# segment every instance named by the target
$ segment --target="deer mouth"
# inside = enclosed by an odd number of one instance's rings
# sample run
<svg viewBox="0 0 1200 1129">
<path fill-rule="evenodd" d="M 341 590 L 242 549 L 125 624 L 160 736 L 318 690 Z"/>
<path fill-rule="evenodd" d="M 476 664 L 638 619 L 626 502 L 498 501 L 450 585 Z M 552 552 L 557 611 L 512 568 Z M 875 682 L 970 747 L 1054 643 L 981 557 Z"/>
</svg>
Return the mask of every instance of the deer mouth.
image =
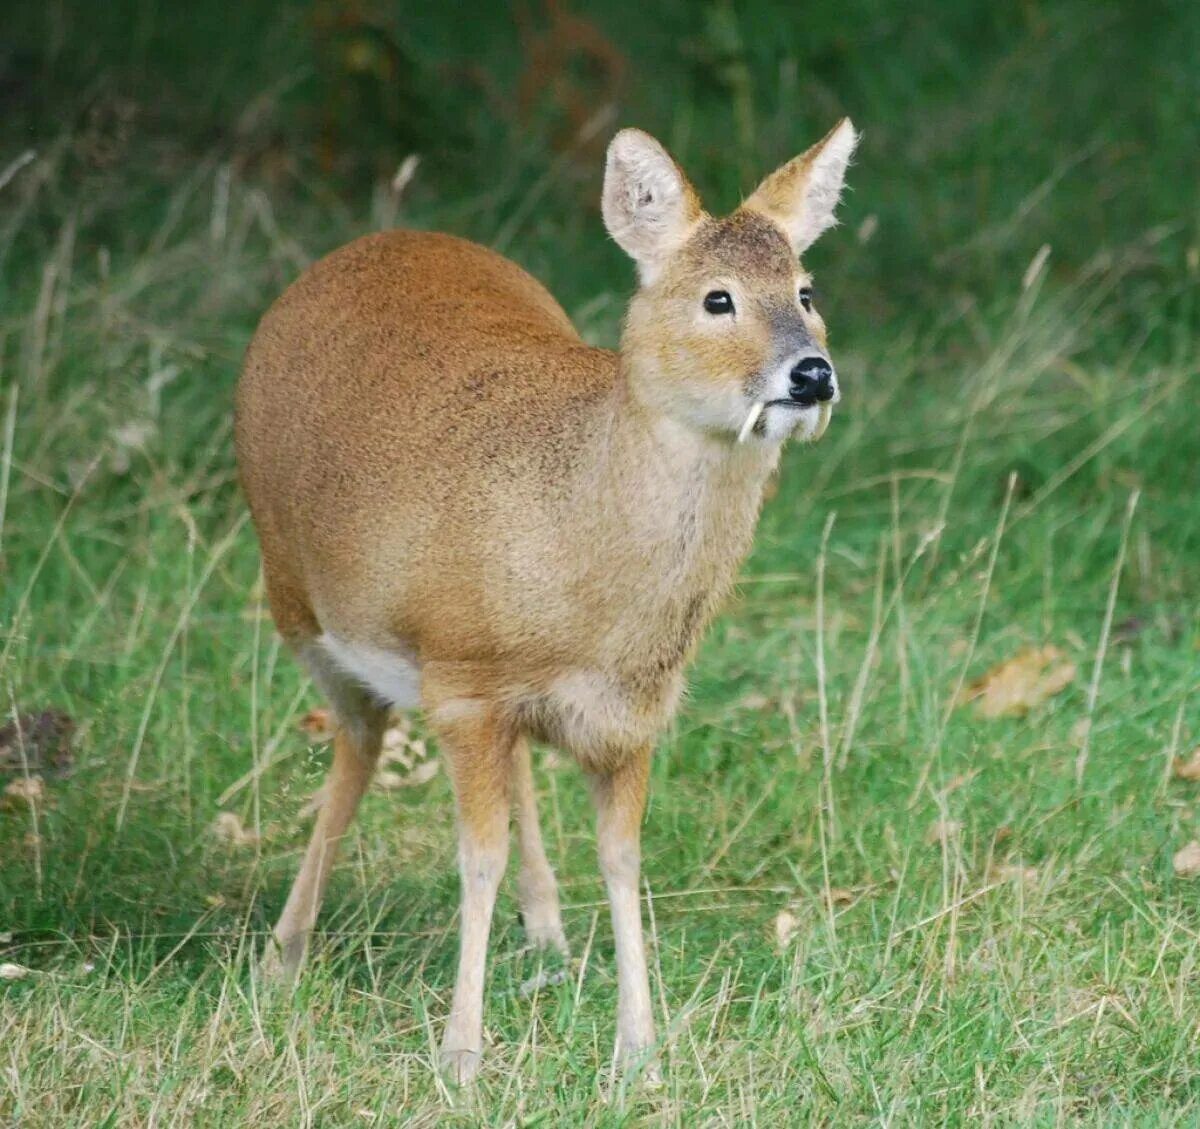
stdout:
<svg viewBox="0 0 1200 1129">
<path fill-rule="evenodd" d="M 776 399 L 768 401 L 754 401 L 738 433 L 738 443 L 744 443 L 751 434 L 761 434 L 765 430 L 760 418 L 768 408 L 785 408 L 802 413 L 816 410 L 818 414 L 817 423 L 811 435 L 807 436 L 807 441 L 814 443 L 821 439 L 827 430 L 832 415 L 833 403 L 828 401 L 805 404 L 792 399 Z"/>
</svg>

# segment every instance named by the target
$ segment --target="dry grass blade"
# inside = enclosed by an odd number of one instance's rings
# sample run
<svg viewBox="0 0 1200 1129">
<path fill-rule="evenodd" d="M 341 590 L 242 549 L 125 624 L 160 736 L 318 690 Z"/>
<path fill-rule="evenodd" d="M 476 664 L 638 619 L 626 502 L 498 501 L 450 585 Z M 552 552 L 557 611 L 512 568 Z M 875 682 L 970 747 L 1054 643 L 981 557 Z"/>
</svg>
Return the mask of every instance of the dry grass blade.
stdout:
<svg viewBox="0 0 1200 1129">
<path fill-rule="evenodd" d="M 212 551 L 203 571 L 185 600 L 153 676 L 137 732 L 127 765 L 123 790 L 115 821 L 116 830 L 120 831 L 123 825 L 141 752 L 159 688 L 174 650 L 185 630 L 197 603 L 206 586 L 224 557 L 234 546 L 238 534 L 249 518 L 248 513 L 243 513 Z"/>
<path fill-rule="evenodd" d="M 1135 489 L 1131 493 L 1126 507 L 1117 557 L 1113 570 L 1104 617 L 1093 666 L 1092 678 L 1089 685 L 1086 708 L 1087 723 L 1082 744 L 1077 755 L 1075 769 L 1076 785 L 1081 785 L 1088 761 L 1091 744 L 1091 728 L 1113 621 L 1117 596 L 1128 548 L 1131 527 L 1141 492 Z"/>
</svg>

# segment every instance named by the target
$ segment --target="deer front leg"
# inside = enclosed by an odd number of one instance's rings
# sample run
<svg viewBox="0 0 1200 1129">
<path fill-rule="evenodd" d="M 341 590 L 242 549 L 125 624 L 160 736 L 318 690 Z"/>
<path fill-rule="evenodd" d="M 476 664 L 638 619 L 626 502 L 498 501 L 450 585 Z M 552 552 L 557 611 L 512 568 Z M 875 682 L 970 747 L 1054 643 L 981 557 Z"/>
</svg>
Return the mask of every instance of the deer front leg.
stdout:
<svg viewBox="0 0 1200 1129">
<path fill-rule="evenodd" d="M 592 776 L 592 790 L 597 812 L 597 841 L 599 861 L 609 897 L 616 952 L 618 988 L 617 1055 L 624 1066 L 635 1064 L 654 1044 L 655 1034 L 640 910 L 639 880 L 640 868 L 640 824 L 645 809 L 651 750 L 647 747 L 639 750 L 614 772 Z"/>
<path fill-rule="evenodd" d="M 478 1071 L 482 1053 L 482 1009 L 490 928 L 498 889 L 506 868 L 509 843 L 509 804 L 514 734 L 507 732 L 490 709 L 481 706 L 479 712 L 439 727 L 455 793 L 458 818 L 461 887 L 460 958 L 450 1014 L 441 1044 L 440 1065 L 450 1080 L 460 1084 L 468 1083 Z"/>
<path fill-rule="evenodd" d="M 531 944 L 538 949 L 555 949 L 565 957 L 569 953 L 562 922 L 556 879 L 546 855 L 540 828 L 528 740 L 522 736 L 516 742 L 513 753 L 513 799 L 517 822 L 520 854 L 520 872 L 518 882 L 518 898 L 524 930 Z"/>
</svg>

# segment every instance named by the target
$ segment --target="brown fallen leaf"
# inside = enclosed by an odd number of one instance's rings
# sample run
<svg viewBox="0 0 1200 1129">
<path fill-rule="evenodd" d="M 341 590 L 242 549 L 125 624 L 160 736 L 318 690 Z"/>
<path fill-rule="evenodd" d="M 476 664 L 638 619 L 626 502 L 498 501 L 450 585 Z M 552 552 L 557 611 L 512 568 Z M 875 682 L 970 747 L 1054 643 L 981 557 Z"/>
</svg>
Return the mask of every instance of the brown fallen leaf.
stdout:
<svg viewBox="0 0 1200 1129">
<path fill-rule="evenodd" d="M 243 847 L 256 845 L 259 841 L 258 834 L 244 826 L 240 817 L 235 812 L 223 811 L 218 813 L 212 824 L 212 831 L 215 836 L 232 846 Z"/>
<path fill-rule="evenodd" d="M 1040 648 L 1026 648 L 1008 660 L 996 666 L 965 688 L 959 703 L 975 702 L 976 713 L 985 718 L 1014 717 L 1023 716 L 1050 698 L 1058 694 L 1074 681 L 1077 671 L 1075 664 L 1057 647 L 1048 645 Z"/>
<path fill-rule="evenodd" d="M 1036 868 L 1013 863 L 1001 863 L 992 865 L 988 872 L 988 879 L 993 882 L 1006 881 L 1015 881 L 1019 883 L 1030 884 L 1036 882 L 1038 875 Z"/>
<path fill-rule="evenodd" d="M 1173 774 L 1176 778 L 1189 781 L 1200 781 L 1200 746 L 1197 746 L 1186 759 L 1182 758 L 1176 758 L 1173 763 Z"/>
<path fill-rule="evenodd" d="M 1194 878 L 1200 875 L 1200 842 L 1192 840 L 1177 852 L 1173 858 L 1173 866 L 1175 874 L 1181 878 Z"/>
<path fill-rule="evenodd" d="M 315 742 L 324 742 L 330 740 L 334 735 L 334 725 L 331 713 L 328 709 L 319 707 L 310 710 L 301 718 L 298 724 L 299 728 Z"/>
<path fill-rule="evenodd" d="M 755 691 L 751 691 L 741 698 L 737 704 L 743 709 L 755 711 L 761 711 L 767 709 L 771 704 L 770 698 L 760 692 Z"/>
<path fill-rule="evenodd" d="M 37 804 L 43 801 L 45 794 L 44 783 L 40 775 L 32 775 L 27 777 L 19 777 L 9 782 L 3 790 L 3 796 L 11 801 Z"/>
</svg>

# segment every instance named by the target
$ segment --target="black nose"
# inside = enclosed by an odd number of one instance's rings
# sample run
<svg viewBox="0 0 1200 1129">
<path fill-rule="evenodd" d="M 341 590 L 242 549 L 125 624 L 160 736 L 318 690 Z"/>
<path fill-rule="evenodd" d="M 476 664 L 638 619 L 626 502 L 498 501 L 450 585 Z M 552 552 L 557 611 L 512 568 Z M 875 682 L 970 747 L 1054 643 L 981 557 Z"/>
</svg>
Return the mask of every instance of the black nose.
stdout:
<svg viewBox="0 0 1200 1129">
<path fill-rule="evenodd" d="M 832 367 L 827 360 L 818 356 L 808 356 L 799 361 L 791 371 L 789 393 L 792 400 L 803 406 L 809 406 L 830 401 L 834 398 L 835 392 Z"/>
</svg>

